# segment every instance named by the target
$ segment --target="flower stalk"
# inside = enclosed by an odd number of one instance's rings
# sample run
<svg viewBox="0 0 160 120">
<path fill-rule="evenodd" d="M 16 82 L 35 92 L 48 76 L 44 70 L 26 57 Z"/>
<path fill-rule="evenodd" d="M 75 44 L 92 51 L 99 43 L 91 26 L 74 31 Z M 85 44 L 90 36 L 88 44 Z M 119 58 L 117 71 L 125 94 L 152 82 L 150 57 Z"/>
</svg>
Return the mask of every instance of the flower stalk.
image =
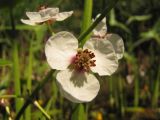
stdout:
<svg viewBox="0 0 160 120">
<path fill-rule="evenodd" d="M 92 4 L 93 0 L 85 0 L 84 5 L 83 22 L 82 20 L 81 34 L 82 33 L 89 28 L 89 27 L 91 23 L 92 16 L 92 12 L 93 2 Z M 90 34 L 88 34 L 84 39 L 83 41 L 87 41 L 90 37 Z M 81 45 L 80 47 L 82 47 Z"/>
<path fill-rule="evenodd" d="M 38 102 L 39 101 L 34 101 L 34 105 L 44 114 L 46 118 L 50 120 L 51 118 L 49 114 L 48 116 L 48 114 L 41 106 Z"/>
<path fill-rule="evenodd" d="M 50 30 L 51 35 L 54 35 L 54 33 L 51 26 L 49 22 L 46 23 L 48 27 L 49 32 Z"/>
</svg>

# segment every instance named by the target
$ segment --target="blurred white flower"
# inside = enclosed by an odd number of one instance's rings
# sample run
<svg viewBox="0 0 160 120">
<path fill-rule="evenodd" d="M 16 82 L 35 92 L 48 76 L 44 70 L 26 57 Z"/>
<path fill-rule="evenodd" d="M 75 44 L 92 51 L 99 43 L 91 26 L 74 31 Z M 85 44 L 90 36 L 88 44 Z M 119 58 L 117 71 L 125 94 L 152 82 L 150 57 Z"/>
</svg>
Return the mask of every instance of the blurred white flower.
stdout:
<svg viewBox="0 0 160 120">
<path fill-rule="evenodd" d="M 73 102 L 79 103 L 84 102 L 88 102 L 94 99 L 98 93 L 100 87 L 99 83 L 97 79 L 92 73 L 92 72 L 97 73 L 101 76 L 106 75 L 110 75 L 115 72 L 118 66 L 118 60 L 116 56 L 116 54 L 112 45 L 110 41 L 104 40 L 100 41 L 95 38 L 92 39 L 94 40 L 88 40 L 86 44 L 84 45 L 83 49 L 78 49 L 78 41 L 71 33 L 64 31 L 56 34 L 51 37 L 50 37 L 45 46 L 45 52 L 47 60 L 52 69 L 55 69 L 60 70 L 57 74 L 56 78 L 59 86 L 60 88 L 60 92 L 68 99 Z"/>
<path fill-rule="evenodd" d="M 105 17 L 95 28 L 93 31 L 93 36 L 91 37 L 96 37 L 97 39 L 99 38 L 101 40 L 107 40 L 111 42 L 113 46 L 116 53 L 118 59 L 121 59 L 123 57 L 124 51 L 124 44 L 122 39 L 119 35 L 112 33 L 108 34 L 107 32 L 106 19 Z M 96 17 L 97 19 L 99 15 L 100 17 L 100 14 L 99 13 Z"/>
<path fill-rule="evenodd" d="M 134 75 L 130 74 L 129 73 L 126 77 L 126 78 L 128 84 L 132 84 L 134 80 Z"/>
<path fill-rule="evenodd" d="M 59 12 L 59 8 L 47 8 L 43 7 L 37 12 L 26 12 L 26 14 L 29 19 L 21 19 L 22 22 L 29 25 L 34 25 L 41 24 L 45 22 L 51 22 L 58 21 L 62 21 L 69 17 L 73 14 L 73 11 L 65 12 Z"/>
</svg>

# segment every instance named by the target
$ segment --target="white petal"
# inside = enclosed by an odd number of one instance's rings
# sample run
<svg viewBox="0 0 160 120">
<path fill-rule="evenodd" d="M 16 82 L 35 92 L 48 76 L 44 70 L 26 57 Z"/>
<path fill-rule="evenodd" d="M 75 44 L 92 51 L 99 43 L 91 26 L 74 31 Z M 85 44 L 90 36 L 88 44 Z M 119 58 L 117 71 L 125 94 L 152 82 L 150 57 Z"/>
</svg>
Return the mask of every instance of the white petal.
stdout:
<svg viewBox="0 0 160 120">
<path fill-rule="evenodd" d="M 57 16 L 55 15 L 59 13 L 59 9 L 57 8 L 45 8 L 47 9 L 40 10 L 39 13 L 43 22 L 48 20 L 52 19 L 53 16 Z"/>
<path fill-rule="evenodd" d="M 27 17 L 28 16 L 30 20 L 36 23 L 41 23 L 46 21 L 52 18 L 47 14 L 46 14 L 43 12 L 26 12 Z"/>
<path fill-rule="evenodd" d="M 63 12 L 56 14 L 56 16 L 54 17 L 52 17 L 58 21 L 62 21 L 69 17 L 73 14 L 73 11 L 68 11 L 70 12 Z"/>
<path fill-rule="evenodd" d="M 21 22 L 25 23 L 23 24 L 34 25 L 32 26 L 36 25 L 36 23 L 30 20 L 21 19 Z"/>
<path fill-rule="evenodd" d="M 102 40 L 94 38 L 92 39 L 87 41 L 87 42 L 84 46 L 84 48 L 87 48 L 93 52 L 94 52 L 95 56 L 96 63 L 95 61 L 96 66 L 95 67 L 91 67 L 91 70 L 94 72 L 98 73 L 100 75 L 110 75 L 116 71 L 118 66 L 118 60 L 115 53 L 114 49 L 112 45 L 109 41 L 101 39 Z"/>
<path fill-rule="evenodd" d="M 76 55 L 78 46 L 78 41 L 71 33 L 64 31 L 62 32 L 60 32 L 56 34 L 51 37 L 50 37 L 45 46 L 45 52 L 47 60 L 50 66 L 54 69 L 60 70 L 64 70 L 68 67 L 72 60 L 75 55 Z"/>
<path fill-rule="evenodd" d="M 42 14 L 40 13 L 44 14 L 45 12 L 46 15 L 53 16 L 57 14 L 58 12 L 59 14 L 59 8 L 45 8 L 47 9 L 40 10 L 39 13 Z"/>
<path fill-rule="evenodd" d="M 41 22 L 41 14 L 40 16 L 39 12 L 26 12 L 27 17 L 31 20 L 37 22 Z"/>
<path fill-rule="evenodd" d="M 112 44 L 114 48 L 118 59 L 121 59 L 123 57 L 124 51 L 124 43 L 122 39 L 119 35 L 115 34 L 107 34 L 106 39 L 110 41 Z"/>
<path fill-rule="evenodd" d="M 61 85 L 58 83 L 59 89 L 62 96 L 63 96 L 69 100 L 75 103 L 83 103 L 81 101 L 75 98 L 64 90 L 63 90 Z"/>
<path fill-rule="evenodd" d="M 56 15 L 59 11 L 59 9 L 57 8 L 48 8 L 41 10 L 38 12 L 26 12 L 26 14 L 30 20 L 32 20 L 34 22 L 39 23 L 44 22 L 51 19 L 51 17 Z"/>
<path fill-rule="evenodd" d="M 80 73 L 74 72 L 68 69 L 67 70 L 61 71 L 57 74 L 57 81 L 59 85 L 61 93 L 68 99 L 73 102 L 80 103 L 84 102 L 88 102 L 94 99 L 97 95 L 100 88 L 99 82 L 98 81 L 94 75 L 87 73 Z"/>
<path fill-rule="evenodd" d="M 100 36 L 101 37 L 105 36 L 107 32 L 106 19 L 105 17 L 95 28 L 93 31 L 93 35 L 96 36 Z M 97 18 L 101 15 L 99 14 L 95 17 Z"/>
</svg>

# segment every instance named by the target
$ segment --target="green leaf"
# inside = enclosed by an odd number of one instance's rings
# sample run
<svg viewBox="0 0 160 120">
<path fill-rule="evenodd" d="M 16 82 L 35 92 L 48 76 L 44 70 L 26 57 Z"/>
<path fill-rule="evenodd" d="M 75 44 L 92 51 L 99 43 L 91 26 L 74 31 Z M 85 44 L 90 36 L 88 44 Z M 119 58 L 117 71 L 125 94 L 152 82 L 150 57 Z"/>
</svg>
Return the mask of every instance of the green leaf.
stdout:
<svg viewBox="0 0 160 120">
<path fill-rule="evenodd" d="M 72 120 L 86 120 L 86 117 L 84 116 L 86 116 L 83 104 L 78 104 L 78 105 L 75 111 L 72 115 Z"/>
<path fill-rule="evenodd" d="M 159 45 L 160 43 L 160 19 L 158 20 L 157 21 L 154 25 L 153 28 L 152 28 L 146 32 L 143 32 L 139 35 L 143 38 L 142 39 L 148 40 L 152 39 L 156 40 Z"/>
<path fill-rule="evenodd" d="M 137 15 L 133 16 L 130 16 L 127 21 L 127 24 L 130 24 L 135 21 L 144 21 L 149 19 L 153 16 L 149 15 Z"/>
<path fill-rule="evenodd" d="M 4 59 L 0 59 L 0 66 L 11 66 L 12 65 L 11 61 L 9 61 Z"/>
<path fill-rule="evenodd" d="M 130 29 L 124 24 L 118 21 L 117 22 L 115 15 L 116 17 L 115 13 L 114 8 L 112 11 L 111 9 L 109 22 L 111 26 L 119 27 L 120 28 L 126 32 L 129 33 L 131 33 Z"/>
</svg>

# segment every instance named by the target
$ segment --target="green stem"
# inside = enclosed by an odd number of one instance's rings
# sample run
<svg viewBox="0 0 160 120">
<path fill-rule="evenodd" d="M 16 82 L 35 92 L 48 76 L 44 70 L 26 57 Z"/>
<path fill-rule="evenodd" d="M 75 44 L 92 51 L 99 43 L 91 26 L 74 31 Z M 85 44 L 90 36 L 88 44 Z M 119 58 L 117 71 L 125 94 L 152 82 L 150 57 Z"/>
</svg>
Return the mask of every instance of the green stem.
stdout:
<svg viewBox="0 0 160 120">
<path fill-rule="evenodd" d="M 9 117 L 8 116 L 8 120 L 13 120 L 11 116 L 11 112 L 9 106 L 6 106 L 5 108 L 7 113 Z"/>
<path fill-rule="evenodd" d="M 119 93 L 120 99 L 120 110 L 122 117 L 124 114 L 124 105 L 123 92 L 123 85 L 122 80 L 124 79 L 119 79 L 118 82 L 119 80 L 119 91 L 120 95 Z M 120 78 L 120 76 L 118 77 Z"/>
<path fill-rule="evenodd" d="M 11 22 L 12 32 L 11 34 L 14 38 L 16 36 L 15 25 L 14 17 L 13 12 L 13 8 L 11 7 L 9 9 L 9 13 Z"/>
<path fill-rule="evenodd" d="M 18 50 L 18 46 L 16 41 L 14 41 L 13 48 L 13 67 L 14 81 L 15 95 L 17 96 L 21 96 L 21 90 L 20 75 L 20 68 L 19 63 Z M 18 113 L 22 105 L 22 102 L 20 98 L 15 98 L 15 102 L 16 112 Z"/>
<path fill-rule="evenodd" d="M 125 112 L 132 113 L 147 113 L 148 111 L 152 111 L 152 110 L 158 113 L 160 112 L 160 108 L 153 109 L 149 108 L 137 107 L 126 107 L 125 110 Z"/>
<path fill-rule="evenodd" d="M 0 99 L 3 98 L 7 98 L 5 99 L 10 98 L 17 98 L 17 96 L 15 95 L 2 95 L 1 94 Z"/>
<path fill-rule="evenodd" d="M 113 101 L 114 103 L 113 99 L 114 101 L 113 96 L 113 82 L 112 77 L 110 77 L 109 82 L 109 96 L 110 94 L 109 99 L 111 107 L 113 107 Z"/>
<path fill-rule="evenodd" d="M 32 93 L 25 102 L 24 104 L 18 113 L 15 118 L 16 120 L 20 120 L 19 119 L 23 113 L 30 103 L 32 103 L 32 101 L 37 94 L 40 89 L 42 89 L 47 82 L 52 79 L 52 75 L 54 71 L 55 70 L 50 70 L 48 74 L 46 76 L 36 87 Z"/>
<path fill-rule="evenodd" d="M 37 101 L 34 101 L 34 105 L 44 114 L 46 118 L 50 120 L 51 119 L 50 115 L 47 114 L 47 113 L 41 106 Z M 28 119 L 27 118 L 27 120 L 28 120 Z"/>
<path fill-rule="evenodd" d="M 32 44 L 32 40 L 30 40 L 29 56 L 28 69 L 28 73 L 27 77 L 28 75 L 27 84 L 27 90 L 29 93 L 30 94 L 31 93 L 32 85 L 32 72 L 33 58 L 33 51 Z M 31 120 L 31 106 L 27 106 L 29 107 L 26 109 L 25 115 L 25 119 L 27 120 Z"/>
<path fill-rule="evenodd" d="M 88 120 L 86 118 L 84 105 L 80 103 L 81 104 L 75 104 L 73 114 L 72 112 L 72 116 L 71 120 Z"/>
<path fill-rule="evenodd" d="M 84 7 L 83 18 L 81 30 L 81 33 L 85 32 L 89 27 L 91 24 L 92 15 L 92 11 L 93 3 L 92 4 L 93 0 L 85 0 L 84 3 Z M 90 37 L 90 34 L 88 34 L 84 39 L 83 37 L 83 41 L 87 41 Z M 82 47 L 81 45 L 80 47 Z"/>
<path fill-rule="evenodd" d="M 134 105 L 136 108 L 139 104 L 139 81 L 138 77 L 139 79 L 138 74 L 138 69 L 139 68 L 135 67 L 135 77 L 134 86 L 135 84 L 134 93 Z"/>
<path fill-rule="evenodd" d="M 88 120 L 88 114 L 89 104 L 86 103 L 86 107 L 85 105 L 86 109 L 85 107 L 86 111 L 85 109 L 86 115 L 86 120 Z"/>
<path fill-rule="evenodd" d="M 46 23 L 48 27 L 49 32 L 50 30 L 51 35 L 54 35 L 54 33 L 51 26 L 49 22 Z"/>
<path fill-rule="evenodd" d="M 135 112 L 136 113 L 145 112 L 145 108 L 139 107 L 126 107 L 125 110 L 125 112 L 132 112 L 130 113 Z"/>
<path fill-rule="evenodd" d="M 3 49 L 2 53 L 2 57 L 5 61 L 6 57 L 6 50 L 5 46 L 1 49 Z M 6 76 L 5 75 L 6 69 L 5 65 L 3 68 L 2 66 L 2 77 Z"/>
<path fill-rule="evenodd" d="M 157 78 L 155 84 L 153 96 L 152 103 L 152 107 L 158 107 L 158 101 L 159 95 L 160 81 L 160 65 L 159 65 Z"/>
<path fill-rule="evenodd" d="M 90 34 L 90 33 L 98 24 L 110 11 L 116 4 L 118 1 L 119 0 L 114 0 L 109 3 L 111 4 L 107 4 L 109 5 L 103 10 L 101 15 L 94 21 L 96 22 L 93 22 L 91 26 L 80 35 L 78 39 L 80 42 L 80 47 L 84 47 L 82 46 L 86 43 L 87 39 L 84 38 L 89 34 Z"/>
</svg>

